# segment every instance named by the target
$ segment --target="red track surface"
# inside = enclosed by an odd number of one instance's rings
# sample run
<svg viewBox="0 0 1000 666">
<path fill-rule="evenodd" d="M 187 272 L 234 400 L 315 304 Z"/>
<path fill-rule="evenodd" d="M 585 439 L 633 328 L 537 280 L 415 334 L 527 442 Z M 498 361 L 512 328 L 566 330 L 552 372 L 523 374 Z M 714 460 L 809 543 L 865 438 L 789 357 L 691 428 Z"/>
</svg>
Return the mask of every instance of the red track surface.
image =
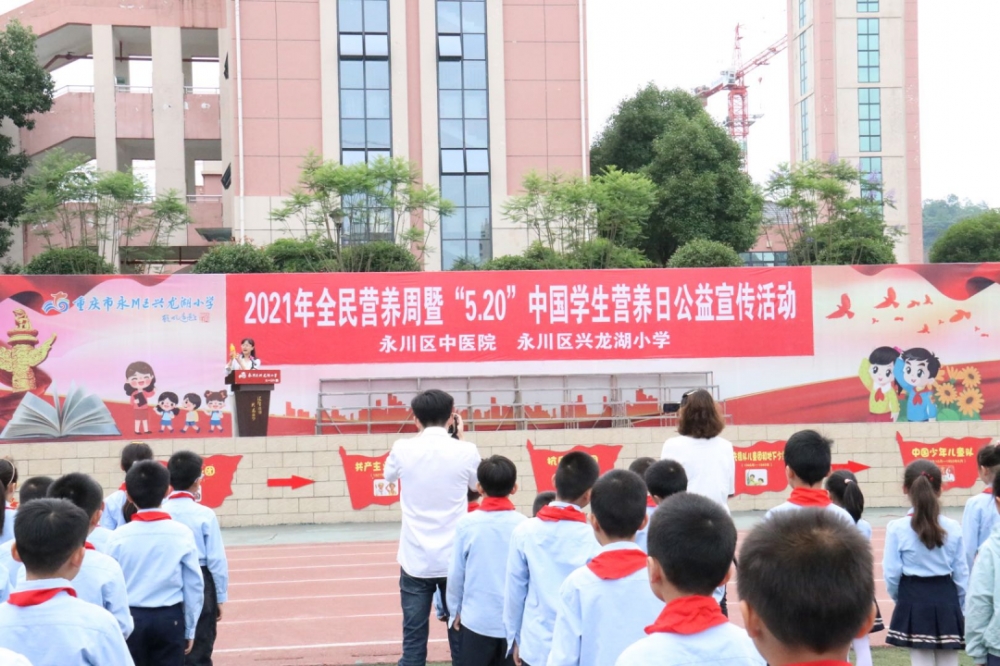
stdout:
<svg viewBox="0 0 1000 666">
<path fill-rule="evenodd" d="M 373 664 L 394 662 L 399 658 L 402 620 L 398 592 L 399 568 L 395 561 L 396 543 L 378 542 L 231 547 L 228 551 L 231 575 L 230 594 L 216 647 L 215 663 L 221 666 L 255 664 L 309 666 L 351 664 Z M 886 591 L 880 564 L 884 542 L 884 528 L 876 528 L 873 538 L 877 599 L 887 626 L 894 607 Z M 447 661 L 448 653 L 444 624 L 432 618 L 429 661 Z M 729 585 L 730 613 L 736 623 L 741 623 L 735 583 Z M 885 632 L 871 636 L 873 645 L 882 645 Z"/>
</svg>

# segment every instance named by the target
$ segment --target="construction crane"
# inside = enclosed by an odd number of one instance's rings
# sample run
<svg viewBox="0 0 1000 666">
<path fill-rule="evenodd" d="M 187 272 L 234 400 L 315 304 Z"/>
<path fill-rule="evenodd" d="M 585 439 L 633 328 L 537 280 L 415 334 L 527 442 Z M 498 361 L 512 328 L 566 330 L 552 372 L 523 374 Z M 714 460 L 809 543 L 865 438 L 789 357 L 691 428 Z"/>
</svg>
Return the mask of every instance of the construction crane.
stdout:
<svg viewBox="0 0 1000 666">
<path fill-rule="evenodd" d="M 747 62 L 743 62 L 741 44 L 742 39 L 741 26 L 737 24 L 735 34 L 735 43 L 732 69 L 721 72 L 718 80 L 711 85 L 697 88 L 692 92 L 702 100 L 703 105 L 707 105 L 708 98 L 723 90 L 728 90 L 728 116 L 724 123 L 733 138 L 742 148 L 744 169 L 747 169 L 747 139 L 750 127 L 763 116 L 749 114 L 748 91 L 745 81 L 746 76 L 758 68 L 769 64 L 772 59 L 787 48 L 788 43 L 787 34 Z"/>
</svg>

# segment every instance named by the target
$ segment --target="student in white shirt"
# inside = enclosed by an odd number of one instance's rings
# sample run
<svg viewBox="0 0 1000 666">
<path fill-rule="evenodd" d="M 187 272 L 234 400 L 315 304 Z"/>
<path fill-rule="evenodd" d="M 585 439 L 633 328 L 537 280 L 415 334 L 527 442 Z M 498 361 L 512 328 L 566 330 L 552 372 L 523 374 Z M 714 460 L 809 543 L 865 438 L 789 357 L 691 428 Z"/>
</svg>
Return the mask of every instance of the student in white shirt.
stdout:
<svg viewBox="0 0 1000 666">
<path fill-rule="evenodd" d="M 3 507 L 0 511 L 0 545 L 12 541 L 14 537 L 14 526 L 16 510 L 13 504 L 13 498 L 17 485 L 18 473 L 15 465 L 10 459 L 0 458 L 0 500 L 3 500 Z"/>
<path fill-rule="evenodd" d="M 120 488 L 106 497 L 100 525 L 105 529 L 114 530 L 128 522 L 131 516 L 135 511 L 135 506 L 128 502 L 125 483 L 121 483 Z M 141 442 L 132 442 L 121 449 L 120 457 L 120 468 L 125 475 L 137 461 L 154 460 L 154 454 L 149 445 Z"/>
<path fill-rule="evenodd" d="M 213 510 L 197 502 L 201 491 L 203 460 L 199 455 L 189 451 L 178 451 L 171 456 L 168 463 L 172 491 L 161 507 L 176 521 L 190 528 L 195 539 L 204 583 L 204 601 L 201 614 L 198 620 L 193 649 L 186 659 L 187 666 L 211 666 L 218 621 L 222 618 L 223 604 L 227 601 L 229 576 L 227 559 L 218 520 Z"/>
<path fill-rule="evenodd" d="M 714 590 L 727 582 L 731 573 L 737 538 L 736 528 L 728 513 L 714 501 L 692 493 L 678 493 L 664 500 L 655 513 L 649 531 L 649 552 L 648 574 L 649 584 L 657 598 L 666 604 L 654 622 L 645 628 L 646 636 L 627 648 L 616 661 L 617 666 L 676 666 L 694 664 L 716 664 L 728 666 L 765 666 L 746 632 L 729 622 L 712 595 Z"/>
<path fill-rule="evenodd" d="M 435 591 L 440 590 L 442 599 L 447 599 L 447 574 L 458 521 L 468 513 L 467 492 L 477 488 L 477 471 L 480 461 L 478 449 L 471 442 L 453 439 L 447 429 L 454 421 L 454 399 L 441 390 L 427 390 L 412 399 L 411 406 L 420 433 L 417 437 L 395 441 L 384 468 L 384 479 L 390 483 L 400 482 L 400 501 L 402 513 L 402 525 L 397 559 L 401 567 L 400 592 L 403 615 L 403 654 L 398 666 L 423 666 L 426 662 L 430 612 Z M 449 642 L 454 658 L 458 655 L 458 632 L 449 628 Z"/>
<path fill-rule="evenodd" d="M 629 471 L 636 473 L 641 478 L 645 479 L 645 473 L 657 460 L 651 457 L 641 457 L 632 462 L 629 467 Z M 648 522 L 635 534 L 635 542 L 645 553 L 648 527 Z M 647 498 L 647 517 L 651 517 L 657 505 L 657 503 L 650 494 Z"/>
<path fill-rule="evenodd" d="M 867 635 L 875 617 L 873 563 L 871 548 L 859 530 L 828 511 L 812 508 L 794 512 L 782 512 L 757 525 L 743 541 L 740 551 L 737 584 L 742 616 L 748 633 L 760 654 L 772 666 L 808 665 L 823 666 L 850 666 L 847 657 L 853 639 Z"/>
<path fill-rule="evenodd" d="M 86 554 L 79 572 L 73 580 L 73 585 L 79 599 L 103 607 L 114 615 L 120 626 L 123 635 L 127 640 L 133 629 L 133 622 L 130 612 L 124 577 L 121 567 L 113 558 L 96 550 L 88 538 L 99 522 L 103 504 L 103 493 L 99 483 L 83 473 L 71 473 L 57 479 L 49 488 L 48 497 L 69 500 L 88 514 L 90 531 L 85 546 Z"/>
<path fill-rule="evenodd" d="M 167 469 L 156 461 L 140 461 L 133 465 L 126 476 L 127 494 L 138 510 L 129 523 L 115 530 L 108 544 L 108 553 L 118 561 L 124 574 L 131 611 L 135 627 L 127 642 L 134 660 L 140 664 L 180 664 L 191 649 L 203 601 L 204 585 L 198 559 L 198 552 L 191 530 L 181 523 L 171 520 L 170 515 L 159 508 L 169 488 L 169 475 Z"/>
<path fill-rule="evenodd" d="M 84 546 L 90 523 L 84 511 L 67 500 L 55 499 L 40 499 L 22 505 L 15 531 L 14 557 L 26 565 L 26 579 L 0 608 L 0 646 L 22 655 L 35 665 L 88 666 L 95 664 L 112 664 L 129 666 L 133 664 L 120 628 L 112 615 L 104 609 L 76 598 L 76 594 L 71 582 L 79 572 L 85 557 Z"/>
<path fill-rule="evenodd" d="M 7 570 L 10 589 L 13 590 L 18 584 L 19 576 L 23 580 L 24 565 L 13 558 L 14 539 L 0 545 L 0 564 Z M 29 502 L 46 497 L 49 488 L 53 481 L 50 477 L 44 476 L 30 477 L 22 486 L 19 495 L 21 507 Z"/>
<path fill-rule="evenodd" d="M 537 516 L 519 525 L 513 532 L 507 562 L 507 575 L 503 616 L 508 645 L 512 647 L 515 662 L 533 666 L 544 666 L 548 661 L 556 615 L 560 605 L 559 590 L 567 577 L 597 554 L 599 545 L 582 509 L 589 504 L 592 488 L 600 473 L 598 463 L 587 453 L 577 451 L 566 454 L 559 462 L 554 478 L 557 500 L 539 510 Z"/>
<path fill-rule="evenodd" d="M 656 509 L 665 499 L 675 494 L 687 491 L 688 480 L 684 468 L 674 460 L 659 460 L 646 469 L 643 476 L 652 506 L 647 511 L 648 521 L 644 528 L 636 534 L 636 544 L 640 546 L 644 552 L 648 552 L 647 541 L 649 526 Z"/>
<path fill-rule="evenodd" d="M 962 520 L 962 531 L 968 565 L 971 572 L 979 548 L 989 537 L 1000 516 L 997 510 L 993 492 L 993 483 L 1000 468 L 1000 448 L 989 443 L 977 452 L 977 462 L 979 478 L 987 486 L 982 492 L 970 498 L 966 503 Z"/>
<path fill-rule="evenodd" d="M 517 471 L 513 462 L 502 456 L 493 456 L 480 462 L 477 473 L 479 492 L 484 495 L 477 510 L 469 513 L 458 522 L 447 584 L 447 607 L 451 610 L 453 626 L 459 631 L 461 666 L 504 666 L 507 662 L 508 649 L 502 616 L 507 554 L 513 530 L 528 518 L 516 511 L 509 497 L 517 491 Z"/>
<path fill-rule="evenodd" d="M 720 436 L 726 425 L 710 392 L 701 389 L 685 393 L 678 416 L 678 436 L 667 440 L 662 448 L 661 459 L 675 460 L 683 466 L 688 478 L 688 491 L 712 499 L 728 511 L 728 498 L 735 496 L 735 461 L 732 443 Z"/>
<path fill-rule="evenodd" d="M 784 452 L 784 459 L 787 479 L 792 491 L 788 501 L 770 509 L 765 515 L 765 520 L 781 512 L 794 511 L 804 508 L 818 508 L 831 512 L 853 528 L 855 524 L 853 517 L 844 509 L 833 503 L 827 490 L 823 487 L 824 481 L 831 471 L 832 459 L 832 441 L 814 430 L 804 430 L 795 433 L 786 441 Z"/>
<path fill-rule="evenodd" d="M 647 569 L 647 555 L 634 542 L 636 531 L 647 524 L 646 510 L 647 488 L 641 477 L 632 471 L 612 470 L 601 476 L 592 489 L 590 523 L 602 550 L 586 564 L 571 573 L 559 590 L 560 601 L 547 666 L 601 666 L 614 663 L 626 648 L 644 636 L 643 629 L 657 618 L 665 605 L 651 591 Z"/>
</svg>

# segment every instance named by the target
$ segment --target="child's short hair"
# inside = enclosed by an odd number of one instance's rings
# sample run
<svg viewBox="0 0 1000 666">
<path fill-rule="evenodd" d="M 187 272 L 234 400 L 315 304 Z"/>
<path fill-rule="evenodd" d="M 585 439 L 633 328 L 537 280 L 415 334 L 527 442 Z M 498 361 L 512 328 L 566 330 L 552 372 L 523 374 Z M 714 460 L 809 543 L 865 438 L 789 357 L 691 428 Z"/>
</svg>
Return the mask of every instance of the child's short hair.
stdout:
<svg viewBox="0 0 1000 666">
<path fill-rule="evenodd" d="M 842 648 L 846 649 L 863 628 L 871 613 L 874 596 L 873 559 L 869 544 L 858 530 L 827 510 L 805 509 L 800 511 L 779 513 L 755 527 L 742 544 L 739 559 L 738 596 L 753 609 L 773 636 L 785 646 L 823 653 Z"/>
<path fill-rule="evenodd" d="M 613 538 L 632 538 L 642 525 L 646 515 L 647 497 L 647 489 L 641 477 L 635 472 L 623 470 L 612 470 L 601 476 L 593 486 L 591 501 L 592 512 L 604 533 Z"/>
<path fill-rule="evenodd" d="M 120 460 L 120 464 L 122 471 L 127 473 L 133 464 L 139 461 L 146 460 L 153 460 L 154 454 L 150 446 L 142 442 L 132 442 L 121 449 Z"/>
<path fill-rule="evenodd" d="M 548 505 L 556 499 L 556 493 L 553 491 L 543 491 L 537 495 L 533 503 L 532 510 L 532 517 L 535 517 L 541 509 Z"/>
<path fill-rule="evenodd" d="M 196 410 L 200 408 L 202 404 L 202 397 L 195 393 L 186 393 L 183 399 L 191 403 L 192 407 Z"/>
<path fill-rule="evenodd" d="M 828 476 L 830 472 L 832 459 L 832 441 L 814 430 L 804 430 L 795 433 L 787 440 L 784 452 L 784 458 L 786 466 L 792 469 L 796 476 L 804 482 L 810 485 L 818 483 Z"/>
<path fill-rule="evenodd" d="M 681 464 L 672 460 L 662 460 L 656 462 L 646 471 L 644 479 L 650 494 L 658 498 L 662 499 L 687 490 L 688 481 L 685 470 Z"/>
<path fill-rule="evenodd" d="M 977 466 L 985 468 L 994 468 L 1000 466 L 1000 448 L 992 444 L 987 444 L 977 452 Z"/>
<path fill-rule="evenodd" d="M 646 472 L 656 461 L 656 459 L 649 457 L 641 457 L 632 462 L 629 467 L 628 470 L 637 474 L 643 478 Z"/>
<path fill-rule="evenodd" d="M 734 560 L 738 532 L 729 514 L 713 500 L 694 494 L 682 492 L 665 499 L 654 512 L 648 532 L 647 543 L 649 556 L 658 562 L 669 582 L 684 594 L 708 596 L 724 581 Z"/>
<path fill-rule="evenodd" d="M 454 400 L 452 396 L 444 391 L 437 389 L 431 389 L 422 392 L 413 398 L 411 402 L 411 409 L 416 419 L 425 427 L 444 426 L 451 417 L 454 411 Z"/>
<path fill-rule="evenodd" d="M 170 476 L 168 470 L 158 462 L 150 460 L 136 462 L 126 475 L 125 483 L 128 495 L 139 510 L 160 507 L 170 485 Z"/>
<path fill-rule="evenodd" d="M 513 462 L 504 456 L 494 455 L 481 461 L 477 471 L 478 481 L 486 496 L 500 498 L 509 496 L 513 490 L 517 480 L 517 470 Z"/>
<path fill-rule="evenodd" d="M 185 491 L 191 488 L 202 476 L 203 461 L 200 455 L 190 451 L 177 451 L 169 459 L 167 467 L 169 475 L 169 483 L 176 490 Z"/>
<path fill-rule="evenodd" d="M 482 496 L 480 492 L 469 489 L 467 492 L 467 502 L 472 503 L 480 500 Z"/>
<path fill-rule="evenodd" d="M 582 451 L 571 451 L 561 458 L 557 468 L 554 481 L 557 497 L 564 501 L 571 501 L 579 499 L 591 489 L 600 475 L 600 469 L 598 464 L 591 455 Z"/>
<path fill-rule="evenodd" d="M 22 505 L 28 502 L 40 499 L 45 498 L 53 481 L 52 477 L 44 476 L 36 476 L 28 479 L 21 485 L 19 493 L 19 500 Z"/>
<path fill-rule="evenodd" d="M 872 365 L 887 366 L 893 365 L 901 353 L 892 347 L 883 346 L 875 349 L 871 352 L 868 360 Z"/>
<path fill-rule="evenodd" d="M 58 571 L 77 550 L 83 547 L 89 532 L 90 520 L 83 510 L 67 500 L 42 498 L 26 503 L 19 509 L 14 526 L 15 544 L 18 555 L 29 573 L 48 577 Z"/>
<path fill-rule="evenodd" d="M 69 500 L 84 511 L 91 520 L 103 507 L 103 490 L 96 480 L 83 473 L 69 473 L 59 478 L 51 484 L 48 490 L 48 498 Z"/>
</svg>

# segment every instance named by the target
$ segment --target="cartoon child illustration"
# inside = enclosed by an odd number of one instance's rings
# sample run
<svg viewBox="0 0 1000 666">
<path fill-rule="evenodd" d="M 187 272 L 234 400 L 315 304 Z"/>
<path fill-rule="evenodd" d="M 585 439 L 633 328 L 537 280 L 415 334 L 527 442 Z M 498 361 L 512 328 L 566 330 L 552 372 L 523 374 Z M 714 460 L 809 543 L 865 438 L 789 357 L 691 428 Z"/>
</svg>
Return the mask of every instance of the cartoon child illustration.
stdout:
<svg viewBox="0 0 1000 666">
<path fill-rule="evenodd" d="M 179 401 L 176 393 L 170 392 L 164 392 L 159 396 L 155 410 L 160 414 L 161 418 L 160 433 L 164 432 L 165 429 L 173 432 L 172 420 L 175 416 L 179 415 L 180 411 L 177 407 Z"/>
<path fill-rule="evenodd" d="M 225 389 L 220 391 L 208 391 L 204 392 L 206 409 L 210 411 L 209 432 L 213 432 L 217 428 L 219 432 L 223 432 L 222 419 L 222 414 L 228 394 Z"/>
<path fill-rule="evenodd" d="M 137 361 L 128 365 L 125 372 L 126 382 L 124 388 L 125 394 L 129 396 L 133 411 L 135 434 L 152 434 L 149 425 L 149 400 L 155 395 L 155 373 L 149 364 L 141 361 Z"/>
<path fill-rule="evenodd" d="M 200 415 L 198 411 L 202 404 L 201 397 L 193 393 L 189 393 L 184 396 L 181 407 L 186 411 L 185 420 L 185 425 L 180 431 L 185 434 L 189 428 L 193 428 L 195 432 L 200 433 L 200 428 L 199 423 Z"/>
<path fill-rule="evenodd" d="M 941 365 L 939 359 L 931 352 L 923 348 L 912 348 L 904 352 L 894 363 L 894 373 L 896 381 L 907 393 L 907 420 L 913 422 L 936 421 L 937 407 L 932 399 L 934 382 Z"/>
<path fill-rule="evenodd" d="M 896 349 L 884 346 L 875 349 L 867 359 L 863 359 L 859 372 L 859 378 L 870 393 L 868 422 L 893 422 L 898 419 L 900 408 L 898 395 L 893 385 L 894 379 L 894 365 L 901 354 Z"/>
</svg>

